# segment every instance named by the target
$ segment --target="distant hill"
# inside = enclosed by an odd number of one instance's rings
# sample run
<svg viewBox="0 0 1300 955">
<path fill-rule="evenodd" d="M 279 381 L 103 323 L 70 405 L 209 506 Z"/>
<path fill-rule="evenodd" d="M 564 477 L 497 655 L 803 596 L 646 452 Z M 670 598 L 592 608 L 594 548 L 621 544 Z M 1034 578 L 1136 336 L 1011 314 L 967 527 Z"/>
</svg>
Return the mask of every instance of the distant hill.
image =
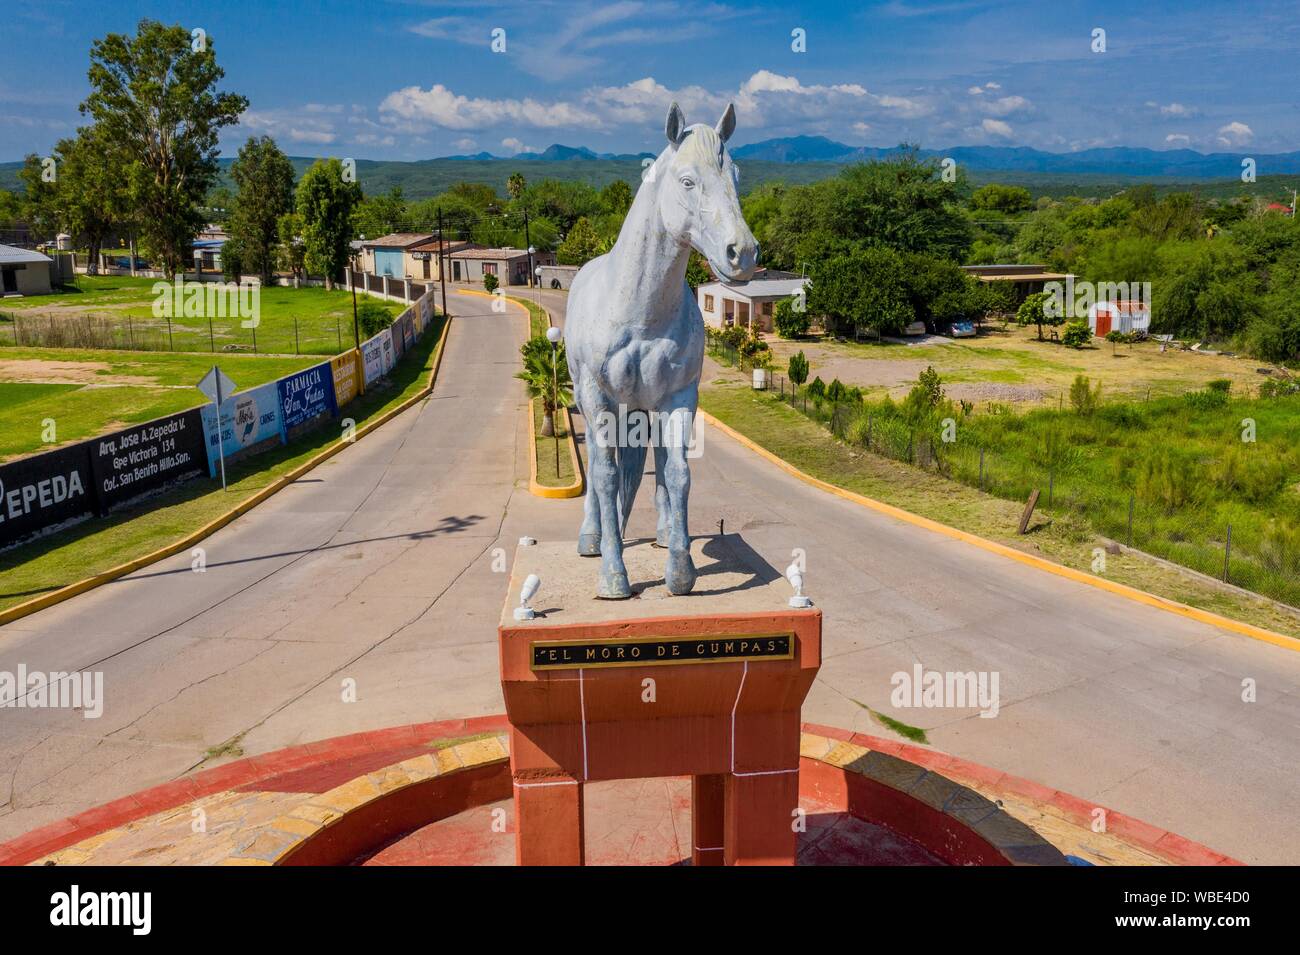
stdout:
<svg viewBox="0 0 1300 955">
<path fill-rule="evenodd" d="M 1092 174 L 1116 177 L 1170 177 L 1189 180 L 1240 177 L 1242 158 L 1249 153 L 1256 161 L 1258 174 L 1300 174 L 1300 152 L 1265 154 L 1241 152 L 1203 154 L 1189 149 L 1159 150 L 1137 147 L 1114 147 L 1055 153 L 1024 147 L 956 146 L 943 149 L 919 149 L 921 157 L 950 157 L 966 169 L 988 172 L 1023 172 L 1069 174 Z M 819 136 L 802 136 L 767 140 L 731 149 L 736 160 L 753 159 L 786 163 L 852 163 L 898 155 L 900 148 L 854 147 Z"/>
<path fill-rule="evenodd" d="M 1191 188 L 1218 199 L 1247 194 L 1278 198 L 1289 189 L 1300 187 L 1300 152 L 1255 156 L 1260 181 L 1250 186 L 1240 182 L 1241 154 L 1203 154 L 1190 150 L 1163 151 L 1125 147 L 1054 153 L 1023 147 L 958 146 L 947 149 L 919 151 L 926 157 L 953 157 L 975 186 L 992 181 L 1028 187 L 1036 196 L 1107 196 L 1140 182 L 1154 185 L 1160 192 Z M 408 201 L 439 195 L 458 181 L 485 183 L 504 196 L 508 177 L 516 171 L 531 179 L 549 178 L 583 182 L 599 188 L 619 178 L 636 187 L 640 180 L 642 161 L 652 153 L 624 154 L 596 153 L 587 148 L 553 144 L 541 152 L 526 152 L 505 159 L 486 152 L 414 161 L 357 160 L 358 179 L 365 193 L 374 195 L 400 186 Z M 817 135 L 765 140 L 731 150 L 741 168 L 742 192 L 775 179 L 795 186 L 835 176 L 845 164 L 897 156 L 900 148 L 854 147 Z M 19 162 L 0 163 L 0 189 L 19 190 Z M 290 157 L 299 177 L 316 160 L 305 157 Z M 230 186 L 227 172 L 232 159 L 221 159 L 224 183 Z"/>
</svg>

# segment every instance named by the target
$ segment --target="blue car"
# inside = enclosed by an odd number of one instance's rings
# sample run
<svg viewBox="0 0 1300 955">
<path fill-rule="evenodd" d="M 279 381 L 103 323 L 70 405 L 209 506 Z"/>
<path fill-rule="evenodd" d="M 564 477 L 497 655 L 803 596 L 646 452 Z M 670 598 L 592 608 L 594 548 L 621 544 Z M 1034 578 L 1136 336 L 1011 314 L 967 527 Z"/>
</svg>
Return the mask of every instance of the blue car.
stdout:
<svg viewBox="0 0 1300 955">
<path fill-rule="evenodd" d="M 973 322 L 964 320 L 953 322 L 950 327 L 949 332 L 950 337 L 955 338 L 976 337 L 976 330 Z"/>
</svg>

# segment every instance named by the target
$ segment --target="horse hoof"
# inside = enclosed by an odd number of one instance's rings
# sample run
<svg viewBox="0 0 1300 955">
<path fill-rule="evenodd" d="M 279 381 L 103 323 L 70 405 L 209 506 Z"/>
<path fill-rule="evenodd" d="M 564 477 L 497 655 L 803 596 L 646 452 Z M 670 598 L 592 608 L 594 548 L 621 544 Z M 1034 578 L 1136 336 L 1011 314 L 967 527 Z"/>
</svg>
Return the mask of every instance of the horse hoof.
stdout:
<svg viewBox="0 0 1300 955">
<path fill-rule="evenodd" d="M 580 534 L 578 541 L 578 555 L 586 557 L 600 556 L 601 551 L 600 546 L 600 538 L 599 534 Z"/>
<path fill-rule="evenodd" d="M 665 530 L 657 533 L 653 546 L 660 549 L 667 549 L 670 547 L 669 540 L 669 532 Z"/>
<path fill-rule="evenodd" d="M 602 572 L 599 579 L 597 594 L 597 599 L 628 599 L 633 595 L 626 572 L 606 573 Z"/>
<path fill-rule="evenodd" d="M 665 582 L 670 593 L 679 596 L 689 594 L 692 590 L 697 577 L 697 571 L 688 552 L 678 554 L 670 554 L 665 573 Z"/>
</svg>

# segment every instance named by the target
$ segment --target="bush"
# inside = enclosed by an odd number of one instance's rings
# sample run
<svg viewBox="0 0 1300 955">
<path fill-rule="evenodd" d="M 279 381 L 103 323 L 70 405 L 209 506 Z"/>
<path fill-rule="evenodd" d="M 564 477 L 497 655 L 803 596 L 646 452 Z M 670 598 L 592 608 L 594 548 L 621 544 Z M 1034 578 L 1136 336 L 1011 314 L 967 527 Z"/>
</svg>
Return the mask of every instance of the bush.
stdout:
<svg viewBox="0 0 1300 955">
<path fill-rule="evenodd" d="M 1259 397 L 1269 399 L 1300 393 L 1300 381 L 1289 379 L 1281 379 L 1267 378 L 1261 384 L 1259 390 Z"/>
<path fill-rule="evenodd" d="M 491 273 L 484 273 L 483 278 L 483 284 L 486 291 L 492 293 L 498 288 L 499 284 L 497 276 Z"/>
<path fill-rule="evenodd" d="M 1077 321 L 1066 324 L 1061 339 L 1064 345 L 1077 349 L 1082 348 L 1089 343 L 1092 337 L 1091 331 L 1087 323 L 1082 321 Z"/>
<path fill-rule="evenodd" d="M 357 304 L 357 320 L 363 340 L 369 339 L 393 323 L 394 317 L 389 310 L 379 303 L 372 301 L 364 301 Z"/>
<path fill-rule="evenodd" d="M 1231 387 L 1231 380 L 1227 379 L 1216 379 L 1207 383 L 1207 389 L 1214 392 L 1221 392 L 1226 395 L 1230 393 Z"/>
<path fill-rule="evenodd" d="M 809 364 L 803 352 L 799 351 L 789 359 L 787 372 L 790 379 L 796 386 L 802 385 L 807 379 L 809 371 Z"/>
<path fill-rule="evenodd" d="M 1076 413 L 1086 416 L 1093 414 L 1100 404 L 1101 392 L 1101 386 L 1100 382 L 1093 389 L 1088 378 L 1082 374 L 1078 374 L 1071 385 L 1070 392 L 1070 403 Z"/>
<path fill-rule="evenodd" d="M 1136 494 L 1145 500 L 1163 505 L 1166 511 L 1171 512 L 1192 502 L 1200 491 L 1200 479 L 1194 462 L 1164 446 L 1157 446 L 1138 462 L 1134 481 Z"/>
<path fill-rule="evenodd" d="M 778 302 L 775 309 L 774 326 L 779 336 L 785 339 L 796 339 L 807 334 L 810 323 L 810 317 L 806 310 L 796 310 L 792 299 L 787 298 Z"/>
<path fill-rule="evenodd" d="M 1213 411 L 1227 408 L 1229 401 L 1229 394 L 1225 391 L 1208 388 L 1204 390 L 1188 392 L 1184 395 L 1184 399 L 1191 408 L 1197 411 Z"/>
<path fill-rule="evenodd" d="M 826 394 L 826 385 L 818 375 L 808 386 L 807 391 L 808 396 L 818 399 L 824 398 Z"/>
</svg>

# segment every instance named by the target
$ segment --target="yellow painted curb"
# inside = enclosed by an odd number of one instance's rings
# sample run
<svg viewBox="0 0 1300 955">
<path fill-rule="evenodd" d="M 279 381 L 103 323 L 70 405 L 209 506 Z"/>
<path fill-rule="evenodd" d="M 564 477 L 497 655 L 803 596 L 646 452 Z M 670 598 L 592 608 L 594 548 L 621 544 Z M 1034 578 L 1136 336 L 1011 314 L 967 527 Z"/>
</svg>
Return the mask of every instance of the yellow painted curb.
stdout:
<svg viewBox="0 0 1300 955">
<path fill-rule="evenodd" d="M 451 321 L 447 315 L 435 351 L 433 365 L 427 385 L 417 393 L 375 419 L 367 422 L 355 432 L 351 441 L 340 440 L 189 535 L 150 553 L 115 566 L 105 571 L 9 608 L 0 612 L 0 627 L 8 623 L 103 585 L 191 547 L 244 514 L 359 439 L 427 397 L 432 391 L 439 369 Z"/>
<path fill-rule="evenodd" d="M 537 479 L 537 437 L 534 427 L 534 400 L 530 399 L 525 409 L 527 417 L 527 426 L 529 437 L 530 465 L 530 478 L 529 491 L 535 496 L 551 499 L 566 499 L 581 496 L 585 489 L 585 477 L 578 454 L 571 416 L 567 407 L 560 409 L 564 414 L 568 440 L 568 448 L 576 479 L 574 483 L 566 486 L 556 487 L 541 485 Z"/>
<path fill-rule="evenodd" d="M 1300 652 L 1300 640 L 1175 601 L 1077 570 L 949 526 L 839 487 L 809 475 L 704 411 L 700 410 L 696 413 L 714 427 L 801 481 L 849 501 L 911 524 L 973 545 L 982 549 L 1064 578 L 1115 594 L 1124 598 L 1258 640 Z"/>
</svg>

